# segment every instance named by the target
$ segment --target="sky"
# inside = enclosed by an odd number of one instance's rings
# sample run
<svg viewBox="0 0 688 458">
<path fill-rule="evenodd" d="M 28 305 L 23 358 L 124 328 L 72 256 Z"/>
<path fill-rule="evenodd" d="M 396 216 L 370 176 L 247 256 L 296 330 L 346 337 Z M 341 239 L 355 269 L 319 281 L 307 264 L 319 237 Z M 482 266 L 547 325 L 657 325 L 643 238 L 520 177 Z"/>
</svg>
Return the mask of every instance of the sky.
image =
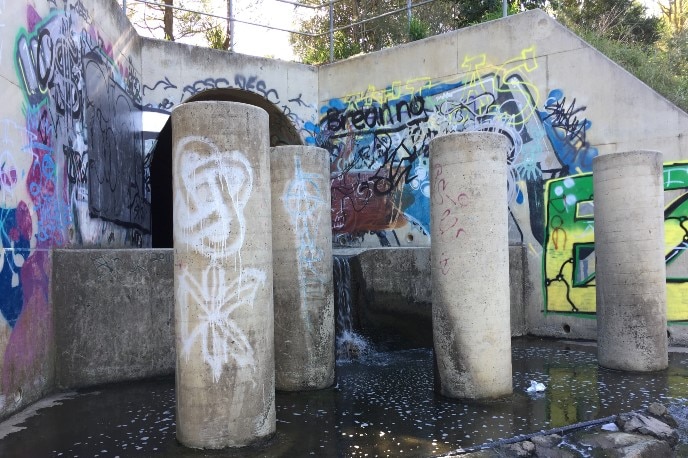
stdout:
<svg viewBox="0 0 688 458">
<path fill-rule="evenodd" d="M 310 9 L 298 7 L 276 0 L 233 0 L 234 17 L 239 20 L 290 30 L 299 30 L 298 18 L 307 16 Z M 297 60 L 289 43 L 289 33 L 235 22 L 234 28 L 235 40 L 234 52 L 264 57 L 268 56 L 285 60 Z M 189 9 L 204 11 L 224 17 L 226 13 L 226 0 L 208 0 L 209 9 L 204 8 L 198 0 L 175 0 L 175 5 L 182 5 Z M 182 42 L 202 46 L 206 45 L 204 37 L 179 39 Z M 136 8 L 140 12 L 145 5 L 137 4 L 136 0 L 126 0 L 128 9 Z M 151 34 L 137 27 L 140 35 L 151 36 Z M 150 0 L 161 4 L 163 0 Z M 137 20 L 131 20 L 135 25 Z"/>
</svg>

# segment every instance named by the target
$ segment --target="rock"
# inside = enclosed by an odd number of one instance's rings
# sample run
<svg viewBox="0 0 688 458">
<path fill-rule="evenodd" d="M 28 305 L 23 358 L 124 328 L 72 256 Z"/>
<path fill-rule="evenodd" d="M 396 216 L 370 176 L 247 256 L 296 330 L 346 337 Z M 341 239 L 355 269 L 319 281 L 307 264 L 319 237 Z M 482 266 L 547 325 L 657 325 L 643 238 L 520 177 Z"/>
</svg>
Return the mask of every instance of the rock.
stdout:
<svg viewBox="0 0 688 458">
<path fill-rule="evenodd" d="M 674 454 L 671 448 L 667 442 L 656 440 L 649 440 L 619 449 L 617 457 L 622 458 L 660 458 L 658 457 L 666 458 L 674 456 Z"/>
<path fill-rule="evenodd" d="M 554 448 L 558 446 L 562 439 L 561 435 L 553 434 L 552 435 L 542 436 L 536 436 L 531 438 L 531 441 L 537 446 L 550 448 Z"/>
<path fill-rule="evenodd" d="M 666 407 L 664 405 L 654 402 L 648 406 L 647 411 L 649 414 L 655 417 L 661 417 L 666 416 L 668 412 Z"/>
<path fill-rule="evenodd" d="M 672 448 L 678 443 L 679 437 L 677 431 L 665 423 L 653 417 L 637 413 L 632 414 L 630 414 L 630 418 L 624 422 L 622 430 L 628 433 L 638 433 L 651 436 L 667 442 Z"/>
<path fill-rule="evenodd" d="M 675 418 L 669 413 L 667 408 L 663 405 L 658 403 L 651 403 L 647 409 L 647 413 L 653 417 L 665 423 L 673 428 L 677 428 L 678 424 Z"/>
<path fill-rule="evenodd" d="M 611 433 L 588 433 L 581 437 L 579 441 L 581 445 L 595 449 L 592 456 L 601 456 L 613 458 L 666 458 L 674 456 L 672 449 L 667 442 L 659 440 L 653 437 L 645 435 L 620 432 L 613 432 Z"/>
<path fill-rule="evenodd" d="M 508 456 L 519 457 L 531 457 L 535 456 L 535 452 L 536 448 L 532 442 L 528 441 L 525 441 L 507 445 L 501 447 L 507 452 Z"/>
<path fill-rule="evenodd" d="M 621 432 L 612 432 L 608 433 L 596 432 L 583 435 L 580 439 L 580 443 L 585 446 L 607 450 L 621 449 L 622 448 L 635 445 L 639 443 L 654 439 L 647 436 L 643 436 Z"/>
<path fill-rule="evenodd" d="M 535 456 L 539 458 L 573 458 L 577 456 L 570 451 L 560 447 L 563 437 L 557 434 L 552 434 L 545 436 L 536 436 L 531 438 L 531 440 L 535 445 Z"/>
</svg>

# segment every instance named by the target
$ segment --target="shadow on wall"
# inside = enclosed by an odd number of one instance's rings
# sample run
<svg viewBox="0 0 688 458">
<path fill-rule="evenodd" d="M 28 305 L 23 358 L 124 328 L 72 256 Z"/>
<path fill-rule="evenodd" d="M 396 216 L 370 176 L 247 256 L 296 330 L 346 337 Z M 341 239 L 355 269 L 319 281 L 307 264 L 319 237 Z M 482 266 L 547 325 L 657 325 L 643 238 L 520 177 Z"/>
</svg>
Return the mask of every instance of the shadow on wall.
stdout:
<svg viewBox="0 0 688 458">
<path fill-rule="evenodd" d="M 172 185 L 172 132 L 171 123 L 169 119 L 158 136 L 151 154 L 152 158 L 150 169 L 151 203 L 151 218 L 152 248 L 173 248 L 173 212 Z M 248 91 L 233 89 L 214 89 L 201 92 L 188 99 L 184 103 L 199 101 L 228 101 L 244 103 L 260 107 L 267 111 L 269 118 L 269 124 L 270 146 L 289 145 L 302 145 L 303 141 L 289 118 L 275 105 L 264 97 Z"/>
</svg>

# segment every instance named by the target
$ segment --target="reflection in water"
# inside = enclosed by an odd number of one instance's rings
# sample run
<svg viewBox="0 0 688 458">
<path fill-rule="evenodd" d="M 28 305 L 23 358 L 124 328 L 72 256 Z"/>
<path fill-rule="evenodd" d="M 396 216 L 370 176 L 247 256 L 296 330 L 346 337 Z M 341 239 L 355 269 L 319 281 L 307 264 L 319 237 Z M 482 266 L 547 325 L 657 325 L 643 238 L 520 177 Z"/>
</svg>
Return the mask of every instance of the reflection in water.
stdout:
<svg viewBox="0 0 688 458">
<path fill-rule="evenodd" d="M 82 395 L 47 410 L 26 422 L 27 429 L 0 440 L 0 456 L 52 456 L 57 454 L 89 456 L 107 449 L 113 456 L 134 449 L 146 456 L 221 456 L 254 457 L 315 456 L 329 457 L 382 456 L 432 456 L 517 435 L 530 433 L 638 409 L 656 401 L 663 402 L 685 427 L 688 422 L 688 410 L 685 406 L 688 395 L 688 354 L 674 352 L 670 356 L 670 369 L 656 374 L 630 374 L 598 368 L 595 356 L 595 348 L 535 339 L 513 340 L 514 395 L 498 401 L 465 403 L 440 397 L 433 393 L 432 350 L 426 349 L 379 353 L 371 350 L 364 358 L 338 363 L 336 388 L 313 392 L 276 394 L 277 434 L 271 442 L 258 449 L 214 452 L 185 449 L 176 443 L 174 425 L 174 381 L 144 382 L 104 389 L 98 394 Z M 542 382 L 548 387 L 544 393 L 526 394 L 531 380 Z"/>
</svg>

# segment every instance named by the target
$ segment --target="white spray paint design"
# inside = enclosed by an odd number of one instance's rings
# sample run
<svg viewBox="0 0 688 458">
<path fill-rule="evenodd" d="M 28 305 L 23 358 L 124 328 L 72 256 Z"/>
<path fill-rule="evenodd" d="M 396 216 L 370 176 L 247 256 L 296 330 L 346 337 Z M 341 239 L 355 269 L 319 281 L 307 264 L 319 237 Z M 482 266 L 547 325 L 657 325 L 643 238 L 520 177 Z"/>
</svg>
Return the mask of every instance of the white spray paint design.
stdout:
<svg viewBox="0 0 688 458">
<path fill-rule="evenodd" d="M 211 140 L 203 137 L 187 137 L 180 142 L 178 147 L 189 152 L 181 154 L 177 170 L 177 179 L 180 180 L 179 192 L 176 197 L 175 208 L 181 210 L 175 213 L 176 226 L 181 228 L 183 241 L 189 248 L 214 260 L 221 260 L 233 255 L 239 255 L 244 242 L 246 226 L 243 210 L 252 192 L 253 184 L 253 171 L 245 155 L 241 151 L 221 152 Z M 204 154 L 197 153 L 202 150 Z"/>
<path fill-rule="evenodd" d="M 302 314 L 306 315 L 309 298 L 324 298 L 326 279 L 318 265 L 324 261 L 324 254 L 322 249 L 317 246 L 317 241 L 319 233 L 319 219 L 323 213 L 329 214 L 328 203 L 322 198 L 325 182 L 323 178 L 317 174 L 302 172 L 300 157 L 296 157 L 294 179 L 287 184 L 283 196 L 283 202 L 295 231 L 297 246 L 297 260 Z M 304 322 L 309 323 L 308 318 L 304 316 Z"/>
<path fill-rule="evenodd" d="M 244 269 L 242 283 L 237 277 L 229 282 L 224 268 L 210 265 L 203 273 L 200 279 L 196 278 L 185 268 L 179 275 L 177 292 L 180 305 L 180 328 L 183 345 L 182 352 L 187 361 L 194 346 L 200 343 L 203 360 L 210 366 L 215 383 L 219 380 L 224 366 L 233 360 L 239 367 L 252 367 L 255 363 L 253 349 L 247 337 L 231 316 L 234 311 L 243 306 L 252 307 L 258 290 L 265 282 L 265 273 L 257 269 Z M 189 329 L 190 309 L 196 309 L 198 303 L 200 307 L 200 314 L 193 329 Z"/>
<path fill-rule="evenodd" d="M 233 361 L 240 367 L 251 367 L 255 365 L 254 351 L 245 333 L 230 315 L 238 308 L 245 306 L 252 307 L 259 288 L 264 285 L 266 276 L 262 270 L 241 267 L 241 251 L 245 240 L 246 224 L 244 210 L 253 189 L 253 170 L 246 156 L 240 151 L 220 151 L 209 138 L 192 136 L 180 140 L 175 158 L 177 165 L 175 179 L 179 180 L 175 200 L 175 226 L 181 230 L 176 236 L 189 249 L 207 257 L 211 261 L 199 279 L 183 268 L 177 279 L 177 293 L 180 306 L 180 329 L 183 355 L 188 359 L 194 346 L 199 342 L 203 359 L 210 367 L 214 382 L 218 381 L 225 365 Z M 221 265 L 231 256 L 235 257 L 234 270 L 239 276 L 231 279 L 231 273 Z M 189 329 L 190 310 L 193 306 L 198 312 L 198 317 L 191 317 L 194 329 Z"/>
</svg>

